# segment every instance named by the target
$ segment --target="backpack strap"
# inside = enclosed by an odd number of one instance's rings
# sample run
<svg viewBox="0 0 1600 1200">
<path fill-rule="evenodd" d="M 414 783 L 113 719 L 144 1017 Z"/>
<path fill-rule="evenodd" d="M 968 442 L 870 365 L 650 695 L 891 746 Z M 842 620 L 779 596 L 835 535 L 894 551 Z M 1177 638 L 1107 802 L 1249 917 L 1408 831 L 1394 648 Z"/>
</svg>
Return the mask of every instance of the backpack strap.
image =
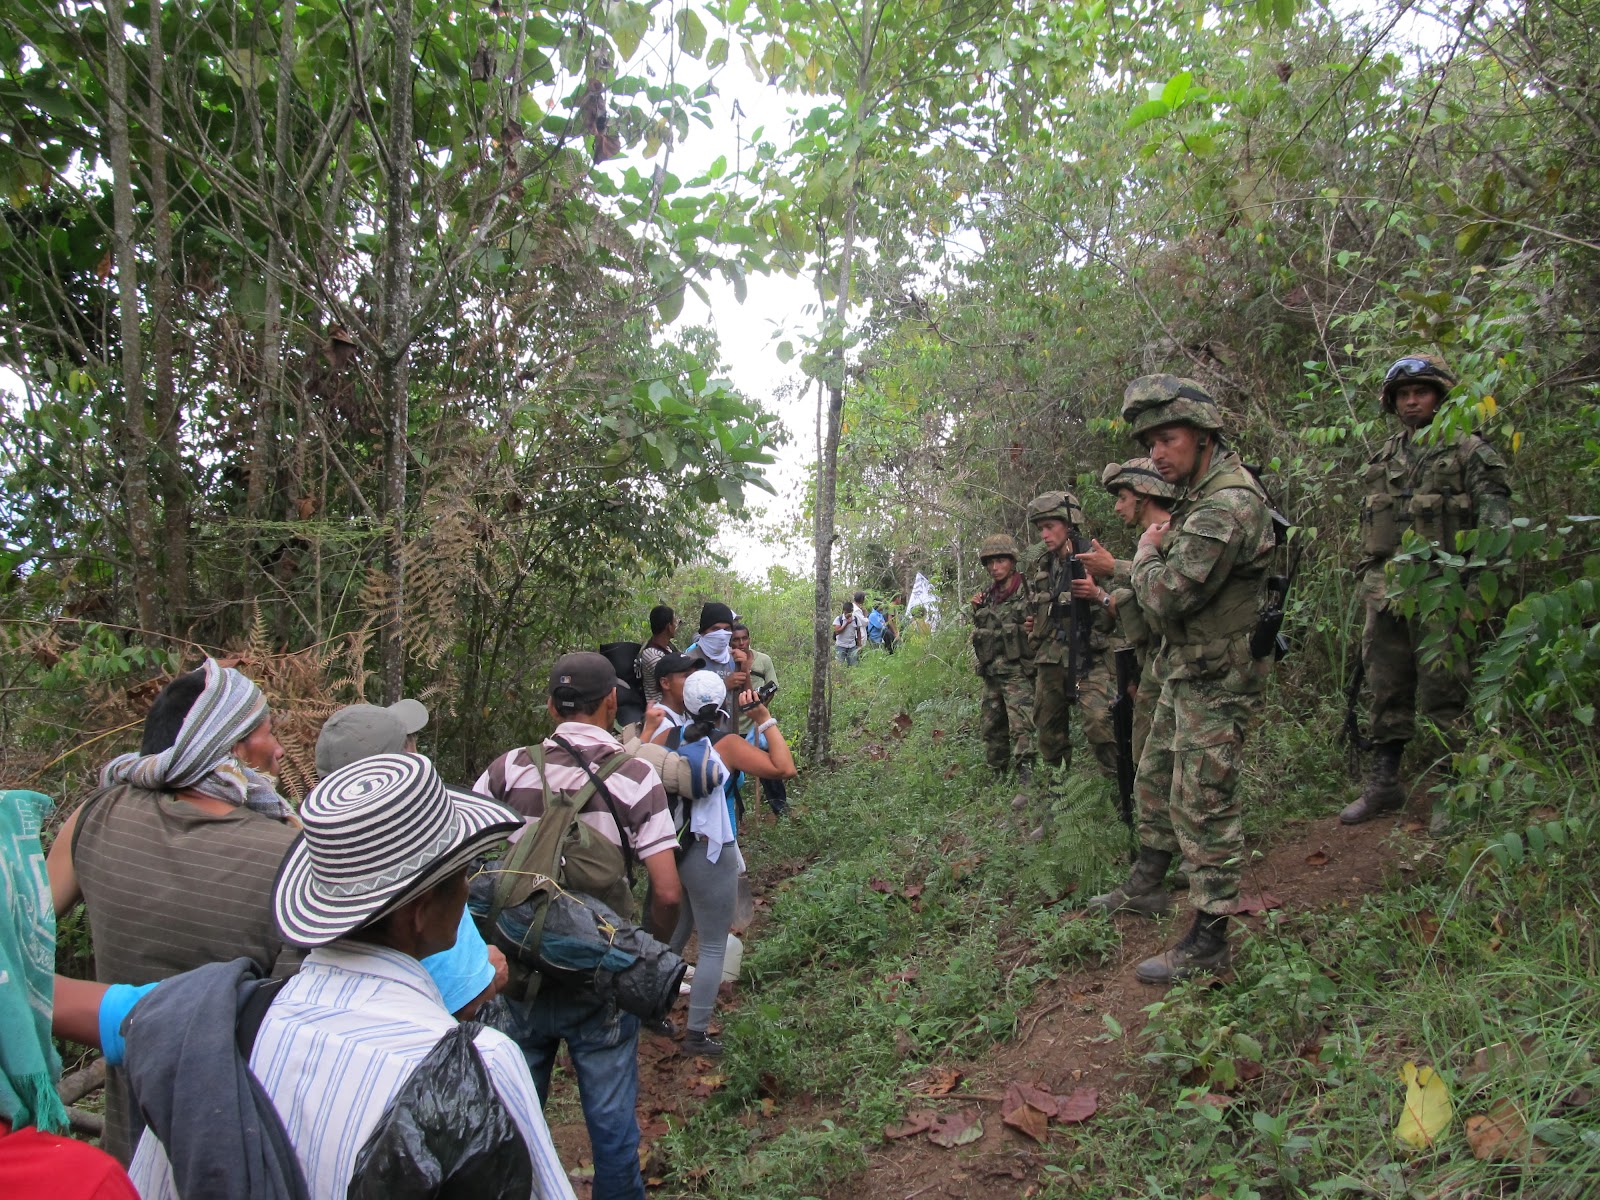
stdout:
<svg viewBox="0 0 1600 1200">
<path fill-rule="evenodd" d="M 637 861 L 616 800 L 603 780 L 621 767 L 629 757 L 624 753 L 615 754 L 605 762 L 597 773 L 577 750 L 561 736 L 553 734 L 550 740 L 570 755 L 585 772 L 589 779 L 589 784 L 582 794 L 586 803 L 589 795 L 598 792 L 609 811 L 617 828 L 623 854 L 627 879 L 630 889 L 633 884 L 635 868 Z"/>
<path fill-rule="evenodd" d="M 260 1028 L 268 1009 L 290 977 L 259 981 L 239 1010 L 236 1021 L 235 1034 L 236 1045 L 243 1061 L 248 1064 Z"/>
</svg>

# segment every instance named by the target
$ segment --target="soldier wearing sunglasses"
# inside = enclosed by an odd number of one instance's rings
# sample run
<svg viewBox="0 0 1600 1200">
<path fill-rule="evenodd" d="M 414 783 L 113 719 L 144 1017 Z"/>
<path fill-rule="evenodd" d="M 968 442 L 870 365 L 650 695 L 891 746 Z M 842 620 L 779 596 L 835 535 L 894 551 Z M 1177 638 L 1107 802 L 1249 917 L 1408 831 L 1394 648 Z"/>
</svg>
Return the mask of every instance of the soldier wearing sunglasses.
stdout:
<svg viewBox="0 0 1600 1200">
<path fill-rule="evenodd" d="M 1506 463 L 1490 444 L 1475 434 L 1438 438 L 1423 436 L 1457 380 L 1439 357 L 1423 354 L 1398 358 L 1385 375 L 1381 393 L 1382 409 L 1396 416 L 1402 428 L 1385 442 L 1365 468 L 1358 571 L 1365 600 L 1362 660 L 1371 695 L 1370 738 L 1374 746 L 1370 772 L 1360 796 L 1340 813 L 1343 824 L 1358 824 L 1401 808 L 1407 798 L 1398 770 L 1419 713 L 1443 732 L 1458 724 L 1465 715 L 1471 679 L 1470 661 L 1461 653 L 1444 662 L 1424 663 L 1418 651 L 1427 630 L 1393 610 L 1385 597 L 1388 587 L 1385 569 L 1409 529 L 1449 553 L 1457 551 L 1456 534 L 1479 527 L 1506 527 L 1511 519 Z"/>
</svg>

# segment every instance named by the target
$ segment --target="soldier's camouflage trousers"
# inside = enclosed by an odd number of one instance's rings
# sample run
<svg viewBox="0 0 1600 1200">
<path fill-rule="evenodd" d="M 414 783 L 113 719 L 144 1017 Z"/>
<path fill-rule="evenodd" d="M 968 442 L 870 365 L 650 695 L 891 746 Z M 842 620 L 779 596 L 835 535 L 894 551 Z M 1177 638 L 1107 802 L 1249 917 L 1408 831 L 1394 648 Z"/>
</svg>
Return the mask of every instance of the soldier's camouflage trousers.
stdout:
<svg viewBox="0 0 1600 1200">
<path fill-rule="evenodd" d="M 1471 683 L 1471 663 L 1463 660 L 1447 666 L 1443 664 L 1425 665 L 1419 660 L 1417 631 L 1405 618 L 1386 610 L 1381 601 L 1368 600 L 1362 643 L 1363 664 L 1371 699 L 1369 738 L 1378 743 L 1408 741 L 1414 736 L 1415 716 L 1420 713 L 1444 730 L 1464 720 Z"/>
<path fill-rule="evenodd" d="M 1117 778 L 1117 756 L 1115 727 L 1112 709 L 1116 699 L 1114 662 L 1109 651 L 1096 655 L 1087 677 L 1079 682 L 1080 722 L 1088 745 L 1103 774 L 1114 783 Z"/>
<path fill-rule="evenodd" d="M 1069 766 L 1071 758 L 1070 729 L 1071 708 L 1066 695 L 1066 671 L 1060 663 L 1036 663 L 1033 709 L 1033 720 L 1039 757 L 1047 764 Z"/>
<path fill-rule="evenodd" d="M 980 707 L 980 726 L 987 764 L 996 771 L 1005 771 L 1012 763 L 1033 758 L 1034 749 L 1033 704 L 1034 682 L 1029 676 L 1018 675 L 1004 678 L 982 677 L 984 691 Z"/>
<path fill-rule="evenodd" d="M 1160 683 L 1155 671 L 1155 652 L 1153 648 L 1146 648 L 1145 659 L 1138 685 L 1133 714 L 1133 736 L 1132 757 L 1135 764 L 1140 761 L 1150 730 L 1160 690 Z"/>
<path fill-rule="evenodd" d="M 1230 913 L 1237 897 L 1244 850 L 1241 810 L 1236 797 L 1238 762 L 1246 732 L 1261 710 L 1262 696 L 1240 696 L 1211 681 L 1169 681 L 1162 687 L 1137 772 L 1134 794 L 1140 813 L 1140 844 L 1184 857 L 1190 865 L 1190 904 L 1208 914 Z"/>
</svg>

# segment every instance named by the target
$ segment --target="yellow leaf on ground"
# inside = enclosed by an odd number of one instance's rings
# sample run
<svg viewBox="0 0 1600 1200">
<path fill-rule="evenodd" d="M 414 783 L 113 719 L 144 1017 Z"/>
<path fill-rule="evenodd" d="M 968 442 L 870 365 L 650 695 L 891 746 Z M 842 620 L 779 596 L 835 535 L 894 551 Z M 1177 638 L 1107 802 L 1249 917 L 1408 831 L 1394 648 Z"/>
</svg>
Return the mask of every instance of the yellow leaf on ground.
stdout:
<svg viewBox="0 0 1600 1200">
<path fill-rule="evenodd" d="M 1395 1132 L 1398 1140 L 1418 1150 L 1429 1148 L 1450 1124 L 1453 1112 L 1451 1100 L 1444 1082 L 1432 1068 L 1408 1062 L 1401 1069 L 1400 1075 L 1407 1088 L 1404 1110 Z"/>
</svg>

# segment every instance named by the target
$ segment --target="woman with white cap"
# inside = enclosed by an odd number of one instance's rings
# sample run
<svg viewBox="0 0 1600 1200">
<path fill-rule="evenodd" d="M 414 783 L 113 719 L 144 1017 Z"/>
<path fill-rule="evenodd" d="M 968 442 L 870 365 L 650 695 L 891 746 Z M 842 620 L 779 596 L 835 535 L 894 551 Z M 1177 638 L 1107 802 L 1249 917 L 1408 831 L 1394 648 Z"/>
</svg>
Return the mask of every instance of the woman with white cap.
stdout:
<svg viewBox="0 0 1600 1200">
<path fill-rule="evenodd" d="M 681 954 L 693 932 L 698 931 L 699 953 L 690 993 L 688 1019 L 681 1051 L 687 1055 L 721 1056 L 724 1046 L 707 1033 L 721 977 L 743 863 L 737 844 L 737 813 L 725 789 L 715 786 L 689 806 L 678 868 L 684 895 L 678 926 L 669 944 Z M 722 731 L 730 717 L 725 705 L 728 696 L 722 678 L 708 669 L 689 674 L 682 686 L 683 713 L 688 717 L 678 747 L 679 753 L 696 754 L 698 742 L 710 742 L 705 754 L 720 781 L 739 771 L 761 778 L 788 779 L 796 775 L 794 759 L 774 719 L 752 690 L 739 695 L 740 708 L 753 718 L 752 733 L 766 736 L 769 749 L 763 750 L 743 738 Z M 659 706 L 650 707 L 640 739 L 649 742 L 668 714 Z"/>
</svg>

